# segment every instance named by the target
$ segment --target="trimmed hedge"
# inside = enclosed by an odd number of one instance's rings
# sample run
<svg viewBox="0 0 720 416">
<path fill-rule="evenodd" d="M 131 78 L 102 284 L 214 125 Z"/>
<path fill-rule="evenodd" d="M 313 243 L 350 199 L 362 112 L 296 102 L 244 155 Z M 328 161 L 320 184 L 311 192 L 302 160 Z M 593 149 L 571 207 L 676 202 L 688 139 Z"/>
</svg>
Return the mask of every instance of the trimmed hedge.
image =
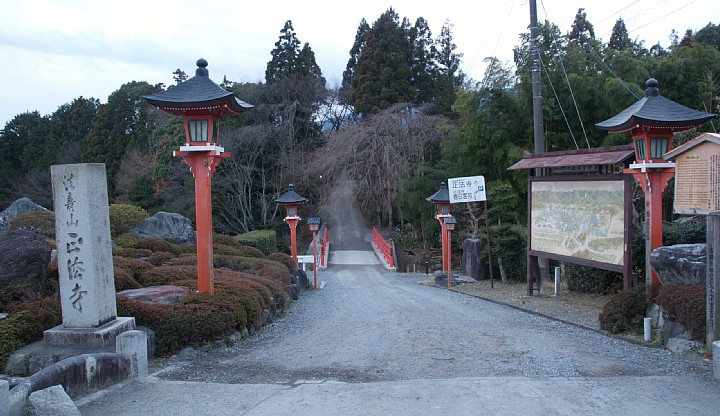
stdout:
<svg viewBox="0 0 720 416">
<path fill-rule="evenodd" d="M 232 237 L 242 245 L 246 246 L 255 247 L 261 250 L 266 256 L 277 251 L 277 236 L 275 230 L 257 230 Z"/>
<path fill-rule="evenodd" d="M 234 332 L 250 326 L 259 327 L 263 325 L 263 310 L 273 308 L 273 298 L 278 308 L 284 308 L 286 298 L 282 288 L 275 282 L 237 272 L 216 270 L 215 293 L 212 295 L 194 292 L 197 288 L 196 280 L 180 280 L 172 283 L 188 287 L 192 290 L 183 301 L 174 305 L 159 305 L 143 304 L 118 296 L 118 313 L 125 316 L 134 316 L 138 324 L 151 328 L 156 334 L 156 350 L 159 355 L 173 354 L 183 347 L 200 345 L 209 341 L 220 340 Z"/>
<path fill-rule="evenodd" d="M 151 264 L 157 266 L 170 263 L 176 256 L 174 254 L 167 252 L 155 252 L 150 255 L 147 261 Z"/>
<path fill-rule="evenodd" d="M 698 341 L 705 341 L 706 331 L 706 288 L 699 285 L 663 285 L 657 288 L 657 293 L 654 299 L 655 303 L 662 307 L 664 317 L 672 321 L 682 324 L 687 329 L 691 331 L 694 339 Z"/>
<path fill-rule="evenodd" d="M 114 238 L 113 240 L 118 247 L 125 248 L 133 248 L 141 239 L 133 234 L 125 233 Z"/>
<path fill-rule="evenodd" d="M 133 289 L 137 289 L 142 287 L 133 276 L 130 272 L 115 265 L 114 270 L 114 277 L 115 291 L 118 292 Z"/>
<path fill-rule="evenodd" d="M 8 226 L 7 232 L 18 230 L 25 230 L 39 233 L 40 234 L 49 239 L 55 240 L 55 223 L 54 214 L 49 211 L 33 211 L 18 215 L 11 220 Z"/>
<path fill-rule="evenodd" d="M 243 245 L 233 237 L 228 235 L 213 233 L 213 245 L 219 244 L 224 245 L 236 247 L 240 247 Z"/>
<path fill-rule="evenodd" d="M 289 272 L 293 270 L 295 266 L 291 255 L 285 253 L 278 252 L 268 255 L 267 258 L 269 260 L 276 261 L 276 262 L 284 264 L 287 268 Z"/>
<path fill-rule="evenodd" d="M 612 333 L 631 332 L 642 333 L 643 329 L 645 315 L 648 305 L 646 298 L 644 287 L 636 288 L 631 291 L 623 291 L 615 293 L 610 297 L 599 315 L 600 328 L 606 330 Z"/>
<path fill-rule="evenodd" d="M 292 276 L 286 266 L 281 263 L 267 259 L 261 258 L 262 259 L 236 256 L 230 256 L 216 255 L 213 262 L 215 268 L 226 268 L 234 271 L 238 271 L 259 276 L 263 276 L 287 285 L 292 283 Z M 172 260 L 170 264 L 174 266 L 183 266 L 195 265 L 197 262 L 196 256 L 189 255 L 185 255 Z"/>
<path fill-rule="evenodd" d="M 137 279 L 138 282 L 144 287 L 151 286 L 176 284 L 181 281 L 192 279 L 197 279 L 197 269 L 196 265 L 185 265 L 181 266 L 173 265 L 163 265 L 141 272 Z"/>
<path fill-rule="evenodd" d="M 572 263 L 565 263 L 565 278 L 568 284 L 568 290 L 580 293 L 606 294 L 623 289 L 623 278 L 622 274 Z"/>
<path fill-rule="evenodd" d="M 213 249 L 214 254 L 219 255 L 226 255 L 247 257 L 260 258 L 266 258 L 265 254 L 260 250 L 258 248 L 246 246 L 238 246 L 240 245 L 233 246 L 221 244 L 214 244 Z"/>
<path fill-rule="evenodd" d="M 117 256 L 129 258 L 134 258 L 149 257 L 154 251 L 147 249 L 126 248 L 118 247 L 114 247 L 112 250 L 113 256 Z"/>
<path fill-rule="evenodd" d="M 138 249 L 147 249 L 153 252 L 166 252 L 171 253 L 178 254 L 180 251 L 177 245 L 171 243 L 165 240 L 158 238 L 150 237 L 152 238 L 148 238 L 142 239 L 137 243 L 135 244 L 133 248 Z"/>
<path fill-rule="evenodd" d="M 4 368 L 7 360 L 12 352 L 32 342 L 42 339 L 44 330 L 54 327 L 61 323 L 61 317 L 59 300 L 53 296 L 31 301 L 15 304 L 9 309 L 10 317 L 0 322 L 0 368 Z"/>
</svg>

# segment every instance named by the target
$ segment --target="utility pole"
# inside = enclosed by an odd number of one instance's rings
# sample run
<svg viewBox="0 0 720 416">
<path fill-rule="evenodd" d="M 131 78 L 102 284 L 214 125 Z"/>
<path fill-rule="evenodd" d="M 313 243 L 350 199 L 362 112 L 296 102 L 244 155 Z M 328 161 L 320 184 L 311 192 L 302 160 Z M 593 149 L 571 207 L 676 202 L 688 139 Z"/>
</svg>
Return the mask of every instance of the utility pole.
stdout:
<svg viewBox="0 0 720 416">
<path fill-rule="evenodd" d="M 541 76 L 541 69 L 538 22 L 536 0 L 529 0 L 530 14 L 530 50 L 532 85 L 533 107 L 534 131 L 534 148 L 535 154 L 540 154 L 545 152 L 545 143 L 543 119 L 543 106 Z M 542 286 L 543 276 L 548 276 L 549 263 L 547 258 L 539 257 L 538 259 L 540 271 L 540 288 L 542 291 Z M 536 176 L 543 176 L 543 172 L 542 168 L 536 168 L 535 173 Z"/>
</svg>

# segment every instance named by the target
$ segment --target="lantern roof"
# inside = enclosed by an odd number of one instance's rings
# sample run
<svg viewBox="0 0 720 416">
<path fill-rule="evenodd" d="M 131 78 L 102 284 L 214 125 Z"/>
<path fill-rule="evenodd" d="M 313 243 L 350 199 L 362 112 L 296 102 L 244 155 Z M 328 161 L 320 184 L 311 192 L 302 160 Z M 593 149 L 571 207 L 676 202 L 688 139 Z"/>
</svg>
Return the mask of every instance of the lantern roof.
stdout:
<svg viewBox="0 0 720 416">
<path fill-rule="evenodd" d="M 274 201 L 277 203 L 286 205 L 289 204 L 299 204 L 303 203 L 307 201 L 307 199 L 301 196 L 294 191 L 294 184 L 289 184 L 288 191 Z"/>
<path fill-rule="evenodd" d="M 238 114 L 251 109 L 252 105 L 236 98 L 233 93 L 224 89 L 211 80 L 207 68 L 208 62 L 201 57 L 197 62 L 196 75 L 188 80 L 161 92 L 144 97 L 149 103 L 170 114 L 181 116 L 190 111 L 205 111 L 214 113 L 219 116 Z"/>
<path fill-rule="evenodd" d="M 716 115 L 694 110 L 661 96 L 659 92 L 657 79 L 651 78 L 646 83 L 645 97 L 615 116 L 595 125 L 610 132 L 617 133 L 629 131 L 637 127 L 644 126 L 656 127 L 672 131 L 680 131 L 693 128 L 714 117 Z"/>
<path fill-rule="evenodd" d="M 432 195 L 426 198 L 427 201 L 434 203 L 450 203 L 450 198 L 448 190 L 447 190 L 445 182 L 441 182 L 440 189 Z"/>
</svg>

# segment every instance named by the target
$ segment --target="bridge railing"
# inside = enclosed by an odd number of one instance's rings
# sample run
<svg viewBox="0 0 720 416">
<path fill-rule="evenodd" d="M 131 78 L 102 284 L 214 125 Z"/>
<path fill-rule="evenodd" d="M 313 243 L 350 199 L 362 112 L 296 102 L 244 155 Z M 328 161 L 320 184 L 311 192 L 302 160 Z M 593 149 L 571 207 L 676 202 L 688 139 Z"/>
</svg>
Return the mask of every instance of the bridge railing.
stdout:
<svg viewBox="0 0 720 416">
<path fill-rule="evenodd" d="M 389 243 L 379 234 L 374 226 L 373 227 L 372 233 L 373 237 L 373 242 L 383 256 L 387 261 L 390 268 L 394 268 L 394 243 Z"/>
</svg>

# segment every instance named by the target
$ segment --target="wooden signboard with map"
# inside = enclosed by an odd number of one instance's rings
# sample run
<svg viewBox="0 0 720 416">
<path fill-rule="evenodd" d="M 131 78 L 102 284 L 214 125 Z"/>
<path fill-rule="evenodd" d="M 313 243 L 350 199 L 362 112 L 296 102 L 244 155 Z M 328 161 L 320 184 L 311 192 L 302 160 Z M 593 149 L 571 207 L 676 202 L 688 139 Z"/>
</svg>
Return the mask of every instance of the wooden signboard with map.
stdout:
<svg viewBox="0 0 720 416">
<path fill-rule="evenodd" d="M 532 177 L 530 183 L 529 214 L 529 255 L 546 257 L 623 273 L 629 272 L 630 261 L 631 201 L 629 197 L 632 187 L 632 179 L 615 175 L 595 175 L 578 177 Z"/>
</svg>

